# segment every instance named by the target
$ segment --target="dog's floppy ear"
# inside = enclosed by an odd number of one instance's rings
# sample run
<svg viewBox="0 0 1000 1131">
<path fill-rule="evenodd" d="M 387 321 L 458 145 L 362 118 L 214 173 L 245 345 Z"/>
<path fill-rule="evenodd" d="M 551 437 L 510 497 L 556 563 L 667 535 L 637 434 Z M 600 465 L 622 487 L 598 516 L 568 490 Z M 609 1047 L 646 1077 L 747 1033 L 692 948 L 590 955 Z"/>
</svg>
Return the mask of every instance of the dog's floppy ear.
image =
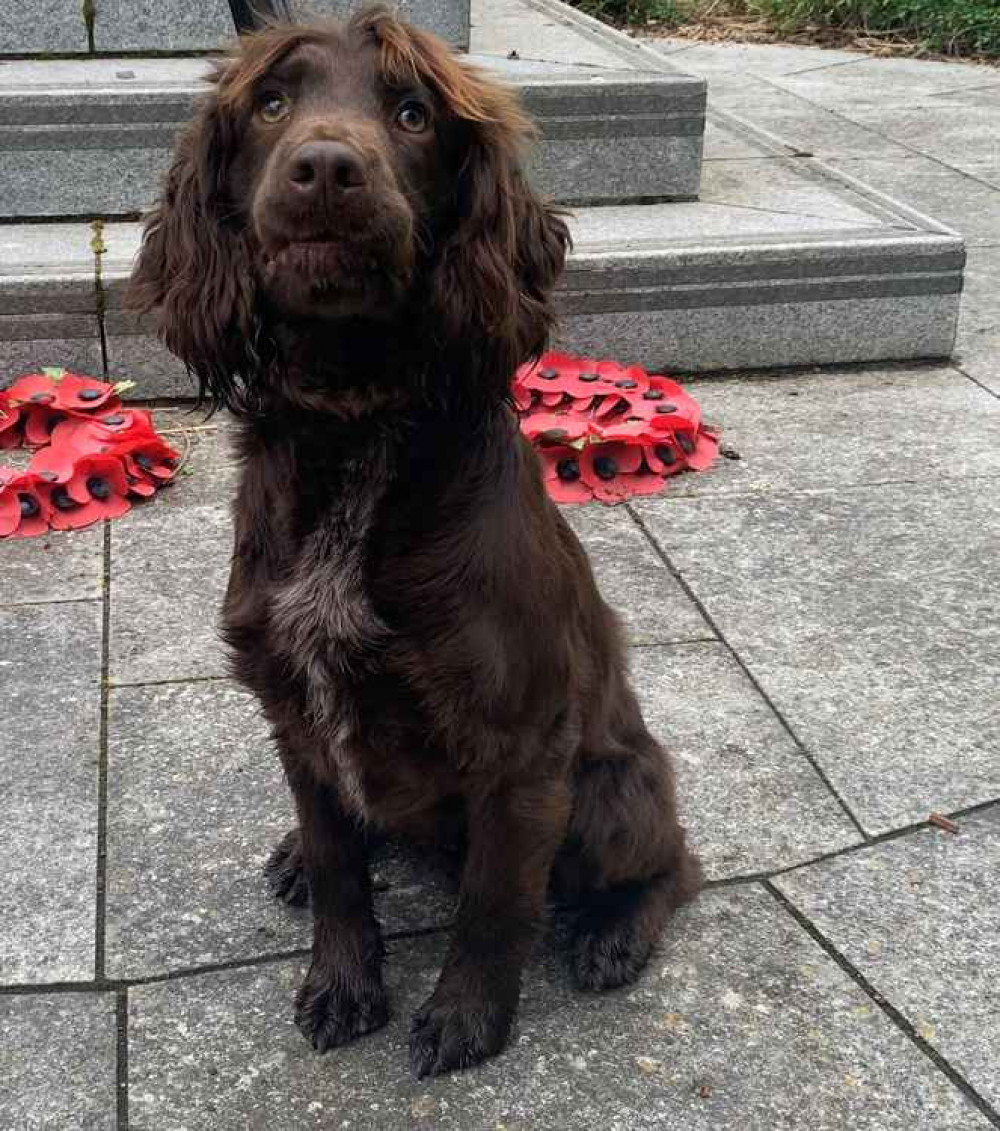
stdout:
<svg viewBox="0 0 1000 1131">
<path fill-rule="evenodd" d="M 242 399 L 256 364 L 255 282 L 244 220 L 234 215 L 227 191 L 228 162 L 235 151 L 237 127 L 230 110 L 222 106 L 213 91 L 179 141 L 161 199 L 146 221 L 143 241 L 126 296 L 127 307 L 141 313 L 156 312 L 160 337 L 197 377 L 201 396 L 208 395 L 214 404 L 235 407 Z"/>
<path fill-rule="evenodd" d="M 469 341 L 482 358 L 494 353 L 498 370 L 494 378 L 508 384 L 517 365 L 543 351 L 556 318 L 551 292 L 563 266 L 570 240 L 568 230 L 559 213 L 538 197 L 525 180 L 520 160 L 522 118 L 468 124 L 471 136 L 456 187 L 454 225 L 439 249 L 432 275 L 433 296 L 450 341 Z"/>
</svg>

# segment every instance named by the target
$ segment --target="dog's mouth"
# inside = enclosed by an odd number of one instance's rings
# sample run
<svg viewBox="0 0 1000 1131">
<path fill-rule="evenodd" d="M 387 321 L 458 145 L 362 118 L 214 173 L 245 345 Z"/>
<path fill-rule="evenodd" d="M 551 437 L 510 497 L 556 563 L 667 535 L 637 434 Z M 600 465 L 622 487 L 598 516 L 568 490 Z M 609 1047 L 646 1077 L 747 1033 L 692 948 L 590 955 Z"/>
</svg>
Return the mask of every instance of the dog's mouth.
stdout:
<svg viewBox="0 0 1000 1131">
<path fill-rule="evenodd" d="M 325 234 L 314 237 L 292 239 L 263 250 L 262 278 L 266 291 L 277 305 L 293 312 L 333 316 L 373 312 L 406 288 L 409 275 L 407 266 L 388 253 L 389 249 Z"/>
</svg>

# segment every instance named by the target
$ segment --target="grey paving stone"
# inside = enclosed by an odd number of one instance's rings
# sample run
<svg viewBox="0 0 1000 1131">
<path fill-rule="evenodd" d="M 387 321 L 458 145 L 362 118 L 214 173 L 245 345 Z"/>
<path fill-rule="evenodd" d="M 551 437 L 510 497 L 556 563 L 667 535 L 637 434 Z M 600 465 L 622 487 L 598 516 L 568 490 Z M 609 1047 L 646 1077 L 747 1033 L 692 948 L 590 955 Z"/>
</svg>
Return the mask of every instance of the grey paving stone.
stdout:
<svg viewBox="0 0 1000 1131">
<path fill-rule="evenodd" d="M 812 69 L 772 76 L 776 83 L 822 105 L 849 107 L 858 106 L 873 107 L 888 118 L 898 108 L 907 108 L 945 93 L 976 89 L 996 82 L 996 68 L 977 64 L 958 62 L 949 63 L 900 58 L 855 57 L 857 61 L 850 65 Z"/>
<path fill-rule="evenodd" d="M 4 541 L 2 548 L 3 589 L 0 595 L 0 605 L 21 604 L 100 598 L 103 584 L 103 525 L 99 525 L 79 531 L 53 532 L 44 537 Z"/>
<path fill-rule="evenodd" d="M 5 217 L 104 216 L 135 213 L 152 205 L 157 195 L 161 175 L 167 166 L 170 154 L 166 149 L 135 148 L 81 149 L 62 148 L 45 151 L 12 149 L 0 154 L 0 181 L 6 186 L 0 210 Z"/>
<path fill-rule="evenodd" d="M 777 880 L 778 886 L 836 947 L 995 1108 L 1000 1108 L 1000 999 L 996 993 L 995 972 L 1000 962 L 1000 907 L 995 898 L 995 878 L 1000 861 L 1000 808 L 961 819 L 959 835 L 933 830 L 801 870 Z"/>
<path fill-rule="evenodd" d="M 840 114 L 815 105 L 789 91 L 778 88 L 763 80 L 750 76 L 717 74 L 710 77 L 709 104 L 712 109 L 720 109 L 769 132 L 797 152 L 822 158 L 837 156 L 852 157 L 906 157 L 912 152 L 881 134 L 879 119 L 862 126 Z"/>
<path fill-rule="evenodd" d="M 769 230 L 772 217 L 779 223 L 781 217 L 797 216 L 801 219 L 813 219 L 825 222 L 831 227 L 872 226 L 872 213 L 862 202 L 835 191 L 831 183 L 804 176 L 810 172 L 810 163 L 792 160 L 786 161 L 763 160 L 752 165 L 746 161 L 714 161 L 704 168 L 699 199 L 703 204 L 722 205 L 734 209 L 749 208 L 767 211 L 767 217 L 757 217 L 764 231 Z"/>
<path fill-rule="evenodd" d="M 470 18 L 469 0 L 399 0 L 397 7 L 402 17 L 411 22 L 432 31 L 454 45 L 464 48 L 468 47 Z M 294 6 L 301 18 L 313 15 L 342 17 L 362 6 L 362 0 L 296 0 Z"/>
<path fill-rule="evenodd" d="M 723 446 L 741 455 L 739 460 L 719 459 L 708 472 L 676 477 L 668 488 L 671 496 L 823 489 L 893 480 L 932 481 L 982 475 L 1000 475 L 1000 404 L 954 369 L 933 367 L 901 367 L 704 379 L 684 382 L 701 406 L 706 419 L 721 427 Z M 933 421 L 933 442 L 928 439 L 928 421 Z"/>
<path fill-rule="evenodd" d="M 707 308 L 607 311 L 597 314 L 563 314 L 557 343 L 566 350 L 587 356 L 607 356 L 639 361 L 655 371 L 672 370 L 705 371 L 801 365 L 828 365 L 947 356 L 953 347 L 958 296 L 931 296 L 868 298 L 767 305 L 730 305 Z"/>
<path fill-rule="evenodd" d="M 0 685 L 4 690 L 5 731 L 0 750 L 0 795 L 4 817 L 4 834 L 0 839 L 0 873 L 4 878 L 4 925 L 0 937 L 0 984 L 92 980 L 94 973 L 101 632 L 101 607 L 98 601 L 0 608 Z"/>
<path fill-rule="evenodd" d="M 928 158 L 915 157 L 905 160 L 835 159 L 832 163 L 837 168 L 960 232 L 971 247 L 977 244 L 1000 244 L 1000 189 L 981 184 Z"/>
<path fill-rule="evenodd" d="M 171 499 L 178 502 L 186 484 L 182 480 L 112 525 L 110 680 L 117 684 L 223 676 L 227 671 L 224 649 L 218 634 L 218 616 L 227 583 L 232 534 L 228 501 L 162 506 L 169 490 Z"/>
<path fill-rule="evenodd" d="M 210 0 L 194 5 L 175 0 L 96 0 L 96 16 L 94 26 L 95 47 L 100 52 L 204 50 L 220 48 L 235 37 L 235 28 L 226 0 Z"/>
<path fill-rule="evenodd" d="M 309 911 L 288 909 L 270 896 L 261 870 L 276 841 L 295 823 L 288 790 L 255 699 L 226 681 L 120 689 L 112 693 L 109 744 L 109 795 L 106 951 L 109 977 L 132 978 L 305 947 L 312 940 Z M 387 932 L 440 925 L 450 920 L 451 891 L 430 862 L 392 850 L 377 857 L 378 913 Z"/>
<path fill-rule="evenodd" d="M 0 318 L 0 386 L 5 386 L 23 374 L 35 372 L 44 367 L 62 367 L 103 379 L 103 361 L 98 320 L 95 316 L 84 319 L 76 318 L 65 320 L 73 336 L 61 337 L 42 336 L 51 333 L 51 326 L 39 329 L 39 336 L 7 340 L 2 339 L 4 318 Z M 45 318 L 45 323 L 51 323 L 51 319 Z M 59 332 L 58 324 L 54 329 Z"/>
<path fill-rule="evenodd" d="M 194 8 L 178 0 L 162 3 L 145 0 L 97 0 L 95 27 L 95 44 L 98 51 L 210 50 L 219 48 L 235 37 L 235 29 L 228 5 L 222 0 L 211 0 Z M 402 0 L 399 6 L 405 17 L 440 34 L 456 45 L 468 46 L 468 9 L 466 0 Z M 292 5 L 298 16 L 342 16 L 359 5 L 348 0 L 306 0 Z"/>
<path fill-rule="evenodd" d="M 996 394 L 1000 396 L 1000 310 L 997 303 L 997 296 L 1000 292 L 1000 248 L 973 248 L 970 252 L 966 270 L 955 361 L 963 370 Z"/>
<path fill-rule="evenodd" d="M 4 1080 L 0 1108 L 2 1126 L 20 1131 L 44 1131 L 56 1128 L 77 1128 L 83 1131 L 114 1131 L 117 1125 L 116 1074 L 116 1003 L 114 994 L 59 993 L 24 996 L 0 996 L 0 1046 L 4 1051 Z"/>
<path fill-rule="evenodd" d="M 623 59 L 622 50 L 614 41 L 605 37 L 585 36 L 571 23 L 541 6 L 516 0 L 472 0 L 470 48 L 476 54 L 507 56 L 513 51 L 521 58 L 608 68 L 621 67 Z"/>
<path fill-rule="evenodd" d="M 688 826 L 709 879 L 719 879 L 783 868 L 860 841 L 860 836 L 820 778 L 726 648 L 722 644 L 704 643 L 633 650 L 630 664 L 647 723 L 676 759 L 681 817 Z"/>
<path fill-rule="evenodd" d="M 866 57 L 858 53 L 806 46 L 778 44 L 752 44 L 732 42 L 694 43 L 688 39 L 649 37 L 647 42 L 668 56 L 671 64 L 690 73 L 714 77 L 719 74 L 733 76 L 759 75 L 778 76 L 830 67 L 837 71 L 842 70 L 844 64 L 852 65 L 864 61 Z"/>
<path fill-rule="evenodd" d="M 24 0 L 6 6 L 0 28 L 0 54 L 17 54 L 63 52 L 86 52 L 88 48 L 88 35 L 81 5 L 75 0 Z"/>
<path fill-rule="evenodd" d="M 621 617 L 630 644 L 650 644 L 710 638 L 714 635 L 701 615 L 652 548 L 648 540 L 623 507 L 584 506 L 564 506 L 563 514 L 579 537 L 590 559 L 603 597 Z"/>
<path fill-rule="evenodd" d="M 1000 578 L 995 551 L 1000 496 L 995 479 L 887 485 L 826 492 L 641 502 L 639 511 L 718 625 L 871 834 L 923 820 L 931 810 L 955 810 L 1000 796 L 1000 723 L 995 704 L 1000 669 L 997 604 Z"/>
<path fill-rule="evenodd" d="M 942 99 L 927 99 L 915 102 L 911 107 L 897 106 L 888 114 L 878 106 L 854 106 L 849 111 L 851 119 L 859 124 L 872 126 L 890 138 L 918 152 L 938 159 L 947 164 L 956 164 L 968 159 L 993 160 L 1000 158 L 1000 151 L 996 128 L 996 110 L 993 106 L 959 105 L 950 104 Z"/>
<path fill-rule="evenodd" d="M 485 1129 L 507 1128 L 624 1129 L 675 1127 L 691 1131 L 729 1131 L 851 1127 L 853 1131 L 907 1131 L 914 1126 L 976 1131 L 990 1126 L 774 901 L 756 889 L 723 894 L 713 893 L 677 919 L 652 970 L 630 991 L 598 997 L 573 993 L 557 960 L 549 955 L 527 975 L 517 1043 L 503 1056 L 478 1069 L 429 1082 L 410 1077 L 405 1047 L 410 1014 L 432 987 L 445 940 L 425 939 L 391 945 L 387 973 L 394 1015 L 387 1029 L 320 1059 L 308 1048 L 291 1023 L 290 999 L 300 975 L 300 963 L 283 963 L 141 987 L 130 994 L 130 1099 L 132 1126 L 171 1131 L 203 1125 L 207 1115 L 218 1129 L 281 1127 L 290 1130 L 325 1127 Z"/>
</svg>

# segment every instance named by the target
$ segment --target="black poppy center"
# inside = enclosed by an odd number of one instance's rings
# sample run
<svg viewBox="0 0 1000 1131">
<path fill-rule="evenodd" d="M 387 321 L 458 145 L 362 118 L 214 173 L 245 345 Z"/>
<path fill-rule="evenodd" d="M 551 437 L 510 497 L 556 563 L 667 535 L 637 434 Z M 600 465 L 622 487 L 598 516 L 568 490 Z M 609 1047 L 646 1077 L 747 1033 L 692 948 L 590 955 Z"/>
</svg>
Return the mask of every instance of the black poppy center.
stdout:
<svg viewBox="0 0 1000 1131">
<path fill-rule="evenodd" d="M 59 511 L 68 511 L 79 505 L 77 502 L 70 497 L 65 487 L 59 486 L 52 491 L 51 498 L 53 504 Z"/>
<path fill-rule="evenodd" d="M 616 462 L 613 458 L 606 456 L 600 456 L 594 459 L 593 467 L 596 475 L 603 480 L 610 480 L 618 473 L 618 466 Z"/>
<path fill-rule="evenodd" d="M 559 479 L 565 481 L 570 482 L 578 480 L 580 476 L 580 471 L 578 461 L 573 458 L 569 458 L 558 461 L 556 469 Z"/>
<path fill-rule="evenodd" d="M 78 394 L 78 398 L 83 401 L 94 401 L 100 398 L 102 394 L 100 390 L 92 389 L 83 389 Z"/>
<path fill-rule="evenodd" d="M 21 516 L 24 518 L 32 518 L 39 514 L 40 508 L 38 501 L 32 496 L 28 494 L 22 493 L 18 495 Z"/>
<path fill-rule="evenodd" d="M 110 486 L 106 480 L 97 476 L 88 479 L 86 485 L 88 491 L 92 497 L 102 502 L 111 496 L 111 490 Z"/>
<path fill-rule="evenodd" d="M 671 445 L 661 444 L 654 448 L 655 455 L 666 466 L 672 466 L 676 461 L 676 455 Z"/>
</svg>

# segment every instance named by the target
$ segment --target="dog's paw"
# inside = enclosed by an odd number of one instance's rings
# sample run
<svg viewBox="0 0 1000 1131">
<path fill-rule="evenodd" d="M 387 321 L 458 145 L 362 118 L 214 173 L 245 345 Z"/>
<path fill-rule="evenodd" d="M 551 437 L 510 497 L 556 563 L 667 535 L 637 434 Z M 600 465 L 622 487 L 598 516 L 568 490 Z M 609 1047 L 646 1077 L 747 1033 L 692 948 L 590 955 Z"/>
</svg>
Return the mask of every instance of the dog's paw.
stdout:
<svg viewBox="0 0 1000 1131">
<path fill-rule="evenodd" d="M 265 878 L 274 896 L 290 906 L 305 906 L 309 901 L 309 889 L 304 868 L 299 829 L 295 828 L 288 832 L 279 842 L 271 854 L 264 868 Z"/>
<path fill-rule="evenodd" d="M 516 1013 L 516 1000 L 513 1006 L 500 1002 L 476 999 L 470 1000 L 440 998 L 436 992 L 414 1016 L 410 1038 L 410 1058 L 413 1071 L 419 1077 L 432 1076 L 472 1066 L 500 1052 L 507 1043 Z"/>
<path fill-rule="evenodd" d="M 388 1020 L 388 1006 L 384 989 L 380 981 L 362 974 L 348 980 L 325 977 L 313 967 L 300 988 L 295 1000 L 295 1023 L 306 1038 L 320 1054 L 385 1026 Z"/>
<path fill-rule="evenodd" d="M 572 970 L 578 989 L 589 991 L 600 991 L 613 989 L 635 982 L 648 962 L 654 944 L 641 930 L 633 919 L 627 917 L 610 920 L 592 920 L 578 928 L 573 941 L 572 954 Z"/>
</svg>

